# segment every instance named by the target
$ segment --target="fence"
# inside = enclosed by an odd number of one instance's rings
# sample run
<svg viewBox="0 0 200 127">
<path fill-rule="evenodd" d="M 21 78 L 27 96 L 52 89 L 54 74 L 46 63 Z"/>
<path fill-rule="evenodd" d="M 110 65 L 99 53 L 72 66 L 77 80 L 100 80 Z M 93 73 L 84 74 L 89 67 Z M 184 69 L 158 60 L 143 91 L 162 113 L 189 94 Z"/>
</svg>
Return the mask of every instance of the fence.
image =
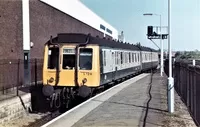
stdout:
<svg viewBox="0 0 200 127">
<path fill-rule="evenodd" d="M 190 113 L 197 124 L 200 125 L 200 98 L 199 100 L 200 94 L 200 66 L 193 66 L 187 63 L 183 62 L 175 62 L 174 73 L 174 82 L 175 88 L 177 92 L 181 97 L 184 102 L 188 108 Z"/>
<path fill-rule="evenodd" d="M 26 79 L 24 68 L 25 67 L 24 60 L 19 59 L 17 60 L 0 60 L 0 92 L 4 95 L 8 94 L 14 91 L 16 92 L 15 96 L 18 95 L 19 90 L 20 88 L 29 86 L 33 84 L 37 84 L 39 82 L 37 81 L 42 81 L 42 74 L 43 60 L 41 59 L 30 59 L 28 63 L 29 63 L 30 69 L 30 77 L 28 81 L 27 79 L 26 85 L 24 82 Z"/>
</svg>

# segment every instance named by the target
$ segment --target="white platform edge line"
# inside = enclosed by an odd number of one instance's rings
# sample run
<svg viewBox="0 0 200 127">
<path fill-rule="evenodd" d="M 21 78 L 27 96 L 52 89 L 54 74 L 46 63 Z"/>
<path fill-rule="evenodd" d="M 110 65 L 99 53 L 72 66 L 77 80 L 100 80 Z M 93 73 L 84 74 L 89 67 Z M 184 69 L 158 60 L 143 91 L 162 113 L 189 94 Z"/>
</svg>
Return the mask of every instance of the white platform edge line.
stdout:
<svg viewBox="0 0 200 127">
<path fill-rule="evenodd" d="M 57 117 L 47 123 L 40 127 L 46 127 L 53 123 L 54 122 L 68 114 L 73 111 L 85 104 L 89 102 L 94 99 L 95 99 L 100 96 L 106 93 L 115 88 L 120 86 L 120 85 L 130 81 L 131 80 L 133 80 L 133 78 L 137 78 L 137 77 L 141 76 L 139 79 L 134 81 L 133 83 L 143 78 L 149 74 L 143 74 L 145 73 L 142 74 L 137 76 L 125 81 L 126 82 L 123 82 L 117 85 L 112 87 L 105 91 L 91 98 L 77 106 L 71 109 Z"/>
</svg>

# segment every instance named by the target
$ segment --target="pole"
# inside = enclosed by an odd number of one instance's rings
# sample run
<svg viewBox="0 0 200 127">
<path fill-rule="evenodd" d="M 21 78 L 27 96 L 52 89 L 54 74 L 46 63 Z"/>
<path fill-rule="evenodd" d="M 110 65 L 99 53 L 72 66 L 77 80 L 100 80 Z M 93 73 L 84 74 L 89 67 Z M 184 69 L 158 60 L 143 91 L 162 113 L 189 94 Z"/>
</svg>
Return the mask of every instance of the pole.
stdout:
<svg viewBox="0 0 200 127">
<path fill-rule="evenodd" d="M 161 72 L 160 71 L 162 77 L 163 75 L 163 46 L 162 37 L 162 33 L 161 28 L 162 30 L 161 18 L 161 14 L 160 17 L 160 37 L 161 35 L 160 41 L 161 47 L 160 45 L 161 49 L 161 66 L 160 70 Z"/>
<path fill-rule="evenodd" d="M 168 86 L 168 111 L 171 113 L 175 112 L 174 111 L 174 80 L 172 76 L 172 62 L 171 47 L 171 0 L 168 0 L 168 35 L 169 33 L 168 38 L 168 45 L 169 61 L 169 71 Z"/>
<path fill-rule="evenodd" d="M 154 45 L 158 47 L 159 50 L 160 48 L 151 38 L 150 41 L 154 43 Z"/>
</svg>

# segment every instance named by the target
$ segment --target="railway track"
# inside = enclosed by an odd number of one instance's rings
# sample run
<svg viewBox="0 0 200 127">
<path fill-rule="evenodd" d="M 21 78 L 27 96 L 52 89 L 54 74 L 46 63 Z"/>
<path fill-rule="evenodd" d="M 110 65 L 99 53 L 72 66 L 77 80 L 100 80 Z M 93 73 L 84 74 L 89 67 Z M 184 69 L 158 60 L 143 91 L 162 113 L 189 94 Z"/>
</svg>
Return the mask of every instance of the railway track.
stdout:
<svg viewBox="0 0 200 127">
<path fill-rule="evenodd" d="M 33 123 L 32 123 L 27 126 L 23 126 L 26 127 L 39 127 L 45 124 L 55 118 L 67 111 L 73 108 L 74 108 L 85 101 L 89 99 L 89 98 L 83 100 L 77 99 L 75 104 L 71 107 L 68 109 L 64 111 L 56 110 L 43 117 L 42 118 L 37 120 Z M 109 85 L 106 86 L 108 87 L 104 87 L 99 89 L 95 92 L 93 94 L 91 97 L 93 97 L 99 94 L 104 91 L 108 90 L 110 88 L 123 82 L 138 75 L 139 74 L 134 74 L 136 75 L 131 75 L 119 81 Z"/>
</svg>

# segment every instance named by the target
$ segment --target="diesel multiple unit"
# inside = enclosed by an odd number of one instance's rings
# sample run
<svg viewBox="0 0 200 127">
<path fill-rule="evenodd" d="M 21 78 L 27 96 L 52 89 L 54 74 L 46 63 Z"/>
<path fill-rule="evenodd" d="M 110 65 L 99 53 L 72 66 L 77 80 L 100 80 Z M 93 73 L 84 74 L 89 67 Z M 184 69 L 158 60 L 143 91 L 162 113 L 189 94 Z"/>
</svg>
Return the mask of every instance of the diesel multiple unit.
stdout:
<svg viewBox="0 0 200 127">
<path fill-rule="evenodd" d="M 55 100 L 55 106 L 59 107 L 59 106 L 64 104 L 68 107 L 69 102 L 72 101 L 75 96 L 88 97 L 92 92 L 92 91 L 99 87 L 107 85 L 110 83 L 115 82 L 128 76 L 140 73 L 151 69 L 155 69 L 158 65 L 158 52 L 150 48 L 144 47 L 137 45 L 129 44 L 97 37 L 93 37 L 89 35 L 73 33 L 64 33 L 58 34 L 56 38 L 51 38 L 45 45 L 44 56 L 43 79 L 43 94 L 48 97 L 52 98 L 52 104 Z M 59 103 L 56 99 L 55 98 L 59 99 Z"/>
</svg>

